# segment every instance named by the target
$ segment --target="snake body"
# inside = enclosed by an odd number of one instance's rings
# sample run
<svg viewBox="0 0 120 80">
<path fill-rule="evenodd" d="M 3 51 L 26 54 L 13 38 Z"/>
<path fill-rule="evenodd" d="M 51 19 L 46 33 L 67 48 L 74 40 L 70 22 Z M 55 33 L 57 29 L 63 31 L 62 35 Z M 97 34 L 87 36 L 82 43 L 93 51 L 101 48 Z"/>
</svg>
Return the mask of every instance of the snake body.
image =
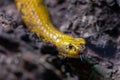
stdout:
<svg viewBox="0 0 120 80">
<path fill-rule="evenodd" d="M 84 39 L 82 38 L 75 38 L 69 35 L 63 34 L 63 33 L 58 31 L 53 25 L 50 19 L 49 13 L 45 4 L 44 5 L 44 0 L 15 0 L 15 5 L 16 3 L 17 8 L 21 14 L 22 18 L 29 29 L 30 31 L 36 33 L 38 37 L 42 37 L 42 40 L 45 42 L 49 42 L 55 45 L 56 45 L 56 46 L 58 50 L 60 55 L 67 57 L 75 58 L 79 57 L 78 55 L 85 50 L 85 45 L 86 43 Z"/>
</svg>

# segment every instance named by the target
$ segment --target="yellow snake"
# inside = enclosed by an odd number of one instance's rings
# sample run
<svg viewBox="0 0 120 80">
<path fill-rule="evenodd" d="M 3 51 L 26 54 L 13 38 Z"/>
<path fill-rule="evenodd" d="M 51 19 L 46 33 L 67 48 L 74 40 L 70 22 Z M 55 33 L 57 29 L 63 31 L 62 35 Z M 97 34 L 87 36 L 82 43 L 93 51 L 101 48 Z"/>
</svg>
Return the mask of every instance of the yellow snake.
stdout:
<svg viewBox="0 0 120 80">
<path fill-rule="evenodd" d="M 58 31 L 53 25 L 50 19 L 49 13 L 45 4 L 44 5 L 44 0 L 15 0 L 15 5 L 16 3 L 17 8 L 21 14 L 22 18 L 29 29 L 30 31 L 36 33 L 38 37 L 42 37 L 42 40 L 45 42 L 49 42 L 55 45 L 56 45 L 57 49 L 58 49 L 59 55 L 66 56 L 64 57 L 78 58 L 80 53 L 82 53 L 85 49 L 85 45 L 86 43 L 84 39 L 82 38 L 75 38 L 69 35 L 64 34 Z"/>
</svg>

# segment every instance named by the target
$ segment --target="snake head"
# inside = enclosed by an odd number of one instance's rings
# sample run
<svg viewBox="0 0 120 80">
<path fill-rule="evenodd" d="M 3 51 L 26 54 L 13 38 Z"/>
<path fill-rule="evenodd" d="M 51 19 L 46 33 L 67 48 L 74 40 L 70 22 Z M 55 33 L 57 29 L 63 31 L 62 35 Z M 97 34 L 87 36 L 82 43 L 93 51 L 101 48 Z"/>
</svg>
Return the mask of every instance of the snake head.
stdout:
<svg viewBox="0 0 120 80">
<path fill-rule="evenodd" d="M 86 42 L 85 41 L 83 38 L 74 38 L 70 39 L 63 39 L 59 42 L 58 46 L 59 44 L 58 49 L 60 53 L 59 54 L 66 57 L 76 58 L 80 56 L 78 55 L 84 52 L 86 48 L 85 47 Z"/>
</svg>

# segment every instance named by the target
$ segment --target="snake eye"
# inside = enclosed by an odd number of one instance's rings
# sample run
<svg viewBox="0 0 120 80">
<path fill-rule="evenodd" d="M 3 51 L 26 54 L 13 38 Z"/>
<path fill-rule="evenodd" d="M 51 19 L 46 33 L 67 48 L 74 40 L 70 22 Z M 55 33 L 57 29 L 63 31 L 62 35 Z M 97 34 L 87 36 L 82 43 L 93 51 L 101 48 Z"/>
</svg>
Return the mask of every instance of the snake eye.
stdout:
<svg viewBox="0 0 120 80">
<path fill-rule="evenodd" d="M 72 49 L 73 47 L 73 45 L 71 44 L 69 44 L 69 49 Z"/>
</svg>

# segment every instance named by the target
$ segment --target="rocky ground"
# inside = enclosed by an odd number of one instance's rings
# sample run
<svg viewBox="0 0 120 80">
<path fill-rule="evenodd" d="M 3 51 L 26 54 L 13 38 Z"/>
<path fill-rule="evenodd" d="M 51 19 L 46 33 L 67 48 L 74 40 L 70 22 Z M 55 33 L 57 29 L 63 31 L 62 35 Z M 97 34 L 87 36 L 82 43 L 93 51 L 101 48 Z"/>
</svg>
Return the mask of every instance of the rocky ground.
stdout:
<svg viewBox="0 0 120 80">
<path fill-rule="evenodd" d="M 120 26 L 120 1 L 118 0 L 45 0 L 45 2 L 48 7 L 51 17 L 53 23 L 56 27 L 58 29 L 62 32 L 75 37 L 82 37 L 86 39 L 88 51 L 87 50 L 87 55 L 93 63 L 89 63 L 83 60 L 83 62 L 79 59 L 62 58 L 57 56 L 57 51 L 54 45 L 48 43 L 42 42 L 40 38 L 37 37 L 35 33 L 32 33 L 28 30 L 20 16 L 19 12 L 17 10 L 13 1 L 14 0 L 0 0 L 0 80 L 104 80 L 120 80 Z M 93 64 L 98 64 L 102 66 L 99 69 L 104 72 L 108 72 L 108 75 L 99 75 L 99 73 L 95 72 L 95 69 L 93 69 Z M 104 76 L 108 76 L 109 79 L 105 79 Z M 105 70 L 107 69 L 108 71 Z"/>
</svg>

